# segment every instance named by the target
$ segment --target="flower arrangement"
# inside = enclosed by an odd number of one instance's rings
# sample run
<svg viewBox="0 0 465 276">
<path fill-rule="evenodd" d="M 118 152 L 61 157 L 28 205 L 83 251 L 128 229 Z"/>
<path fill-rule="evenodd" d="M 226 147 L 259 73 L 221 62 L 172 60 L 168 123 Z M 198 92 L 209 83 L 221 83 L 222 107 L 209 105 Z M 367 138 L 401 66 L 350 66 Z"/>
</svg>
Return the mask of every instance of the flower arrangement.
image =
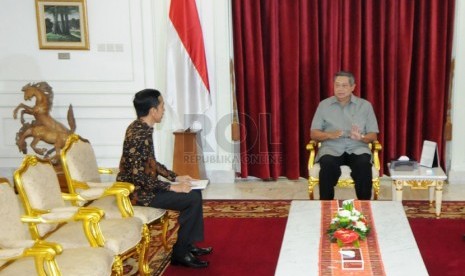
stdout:
<svg viewBox="0 0 465 276">
<path fill-rule="evenodd" d="M 327 232 L 329 235 L 331 242 L 337 242 L 340 248 L 341 247 L 347 244 L 351 244 L 358 249 L 359 245 L 359 240 L 365 240 L 370 231 L 370 228 L 366 219 L 364 215 L 354 208 L 354 200 L 345 200 L 342 204 L 342 208 L 339 209 L 335 216 L 331 221 L 329 228 Z"/>
</svg>

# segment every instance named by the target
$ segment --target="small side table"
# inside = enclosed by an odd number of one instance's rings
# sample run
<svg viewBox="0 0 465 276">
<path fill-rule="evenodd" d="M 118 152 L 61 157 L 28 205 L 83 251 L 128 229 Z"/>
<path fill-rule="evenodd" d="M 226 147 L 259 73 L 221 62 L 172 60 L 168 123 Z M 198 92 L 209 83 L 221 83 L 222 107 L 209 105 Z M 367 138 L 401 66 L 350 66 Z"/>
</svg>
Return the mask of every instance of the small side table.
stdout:
<svg viewBox="0 0 465 276">
<path fill-rule="evenodd" d="M 403 186 L 409 186 L 413 189 L 429 189 L 429 197 L 430 205 L 433 205 L 433 197 L 435 197 L 436 216 L 439 217 L 441 213 L 442 195 L 444 181 L 448 178 L 447 177 L 443 170 L 439 167 L 433 168 L 428 168 L 420 166 L 418 168 L 412 171 L 397 171 L 389 168 L 390 176 L 393 182 L 392 191 L 392 199 L 398 201 L 402 201 Z"/>
</svg>

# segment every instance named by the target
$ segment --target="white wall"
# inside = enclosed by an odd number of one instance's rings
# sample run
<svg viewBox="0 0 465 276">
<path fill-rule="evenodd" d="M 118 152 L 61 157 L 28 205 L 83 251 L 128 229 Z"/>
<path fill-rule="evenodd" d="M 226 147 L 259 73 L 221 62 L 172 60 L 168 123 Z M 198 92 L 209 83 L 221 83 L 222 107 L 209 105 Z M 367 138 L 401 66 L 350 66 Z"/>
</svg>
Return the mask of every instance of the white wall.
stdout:
<svg viewBox="0 0 465 276">
<path fill-rule="evenodd" d="M 454 41 L 453 56 L 455 56 L 455 67 L 454 80 L 452 88 L 452 106 L 451 110 L 452 122 L 452 140 L 449 144 L 450 156 L 449 184 L 465 184 L 465 126 L 464 122 L 465 114 L 465 87 L 465 64 L 465 37 L 463 34 L 465 31 L 465 3 L 462 1 L 456 1 L 456 9 L 455 26 Z"/>
<path fill-rule="evenodd" d="M 92 142 L 100 165 L 116 167 L 119 161 L 125 128 L 135 117 L 132 105 L 132 97 L 135 92 L 147 87 L 158 88 L 163 94 L 166 86 L 165 73 L 166 32 L 168 19 L 169 0 L 87 0 L 90 50 L 39 50 L 34 1 L 2 0 L 0 4 L 0 64 L 0 167 L 18 167 L 23 157 L 15 144 L 15 136 L 21 126 L 20 122 L 12 117 L 13 110 L 19 103 L 34 104 L 23 100 L 21 89 L 28 82 L 47 81 L 55 93 L 52 116 L 67 125 L 66 114 L 69 103 L 73 105 L 77 126 L 76 132 Z M 231 122 L 231 97 L 229 75 L 229 62 L 232 52 L 229 41 L 229 0 L 205 1 L 198 1 L 199 11 L 204 31 L 213 107 L 205 114 L 212 123 L 224 117 Z M 163 124 L 158 125 L 155 132 L 157 158 L 171 168 L 173 149 L 173 131 L 177 128 L 173 123 L 171 110 L 167 110 Z M 204 146 L 208 144 L 210 149 L 206 156 L 229 156 L 233 154 L 230 134 L 226 134 L 226 145 L 221 147 L 216 141 L 214 129 L 205 135 Z M 233 181 L 232 163 L 206 163 L 207 174 L 212 177 L 221 177 L 215 181 Z M 58 53 L 70 53 L 70 60 L 58 60 Z M 122 51 L 114 51 L 115 47 L 122 47 Z"/>
</svg>

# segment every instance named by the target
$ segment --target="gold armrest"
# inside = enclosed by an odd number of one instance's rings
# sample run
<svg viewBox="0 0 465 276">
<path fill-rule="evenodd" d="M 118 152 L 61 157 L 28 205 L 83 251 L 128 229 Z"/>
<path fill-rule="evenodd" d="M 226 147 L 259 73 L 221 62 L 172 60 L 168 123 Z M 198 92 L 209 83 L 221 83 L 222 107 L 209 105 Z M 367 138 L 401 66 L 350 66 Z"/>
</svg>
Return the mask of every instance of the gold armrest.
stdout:
<svg viewBox="0 0 465 276">
<path fill-rule="evenodd" d="M 131 200 L 129 199 L 129 195 L 133 192 L 135 188 L 133 184 L 126 182 L 114 182 L 111 186 L 105 189 L 101 197 L 112 196 L 116 197 L 116 202 L 123 218 L 126 218 L 134 216 L 134 210 L 132 206 Z M 62 193 L 63 198 L 66 200 L 71 200 L 75 206 L 78 206 L 78 201 L 87 201 L 78 194 L 68 194 Z M 73 181 L 78 184 L 79 187 L 87 187 L 83 189 L 91 188 L 84 182 Z"/>
<path fill-rule="evenodd" d="M 57 264 L 55 259 L 56 255 L 61 254 L 63 249 L 59 244 L 48 242 L 38 241 L 31 247 L 24 250 L 23 254 L 15 259 L 26 257 L 33 257 L 34 259 L 36 271 L 38 276 L 55 275 L 61 275 Z"/>
<path fill-rule="evenodd" d="M 319 144 L 314 140 L 310 140 L 306 147 L 307 151 L 308 149 L 310 153 L 309 157 L 308 166 L 309 171 L 312 167 L 313 169 L 315 159 L 315 155 L 317 148 L 317 147 Z"/>
<path fill-rule="evenodd" d="M 122 217 L 130 217 L 134 216 L 134 210 L 131 202 L 129 198 L 130 193 L 132 193 L 135 188 L 133 184 L 124 182 L 115 182 L 111 187 L 106 189 L 104 193 L 104 196 L 112 195 L 116 197 L 116 202 L 119 209 L 121 213 Z"/>
<path fill-rule="evenodd" d="M 99 224 L 100 220 L 104 217 L 104 211 L 98 208 L 92 207 L 81 207 L 75 217 L 76 220 L 80 220 L 82 221 L 85 234 L 89 242 L 92 247 L 103 247 L 105 243 L 105 240 Z"/>
<path fill-rule="evenodd" d="M 113 187 L 123 188 L 128 190 L 131 194 L 133 192 L 135 188 L 134 184 L 127 182 L 114 182 L 112 186 Z"/>
<path fill-rule="evenodd" d="M 62 197 L 65 201 L 83 201 L 84 199 L 77 194 L 73 193 L 61 193 Z"/>
<path fill-rule="evenodd" d="M 100 174 L 117 174 L 119 170 L 118 169 L 106 168 L 98 168 L 99 175 Z"/>
<path fill-rule="evenodd" d="M 35 224 L 43 223 L 50 224 L 71 222 L 80 221 L 83 225 L 85 235 L 88 240 L 91 247 L 103 247 L 105 242 L 99 223 L 104 215 L 104 211 L 98 208 L 92 207 L 81 207 L 74 215 L 68 218 L 49 219 L 45 219 L 39 215 L 43 214 L 47 214 L 42 211 L 41 210 L 41 214 L 31 216 L 29 215 L 24 215 L 21 217 L 21 221 L 26 223 Z M 36 234 L 38 237 L 39 235 L 37 232 Z M 37 212 L 36 210 L 33 211 Z"/>
<path fill-rule="evenodd" d="M 131 217 L 135 214 L 131 203 L 129 197 L 130 193 L 134 191 L 135 187 L 133 184 L 125 182 L 113 182 L 112 186 L 105 189 L 101 197 L 110 196 L 115 196 L 117 205 L 121 213 L 122 217 Z M 83 202 L 88 201 L 76 193 L 62 193 L 63 199 L 71 201 L 74 206 L 79 206 L 78 202 L 80 201 Z M 85 190 L 91 188 L 86 182 L 73 181 L 74 191 L 77 189 L 81 189 Z"/>
<path fill-rule="evenodd" d="M 72 185 L 71 185 L 74 191 L 77 189 L 87 189 L 91 187 L 85 182 L 78 181 L 74 180 L 72 180 Z"/>
<path fill-rule="evenodd" d="M 373 160 L 375 168 L 379 171 L 380 169 L 379 150 L 380 151 L 382 150 L 382 146 L 380 142 L 376 140 L 371 143 L 371 147 L 373 156 Z"/>
</svg>

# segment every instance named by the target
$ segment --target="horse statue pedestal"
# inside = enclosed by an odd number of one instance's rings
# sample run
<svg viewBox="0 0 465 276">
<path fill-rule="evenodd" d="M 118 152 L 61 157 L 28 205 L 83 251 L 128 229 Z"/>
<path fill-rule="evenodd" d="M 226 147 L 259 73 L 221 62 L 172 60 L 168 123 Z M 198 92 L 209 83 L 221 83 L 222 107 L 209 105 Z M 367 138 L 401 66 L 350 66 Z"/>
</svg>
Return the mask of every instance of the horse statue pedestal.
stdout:
<svg viewBox="0 0 465 276">
<path fill-rule="evenodd" d="M 69 191 L 68 186 L 64 172 L 61 165 L 55 165 L 54 168 L 58 178 L 60 186 L 61 192 L 66 193 L 70 192 Z"/>
</svg>

